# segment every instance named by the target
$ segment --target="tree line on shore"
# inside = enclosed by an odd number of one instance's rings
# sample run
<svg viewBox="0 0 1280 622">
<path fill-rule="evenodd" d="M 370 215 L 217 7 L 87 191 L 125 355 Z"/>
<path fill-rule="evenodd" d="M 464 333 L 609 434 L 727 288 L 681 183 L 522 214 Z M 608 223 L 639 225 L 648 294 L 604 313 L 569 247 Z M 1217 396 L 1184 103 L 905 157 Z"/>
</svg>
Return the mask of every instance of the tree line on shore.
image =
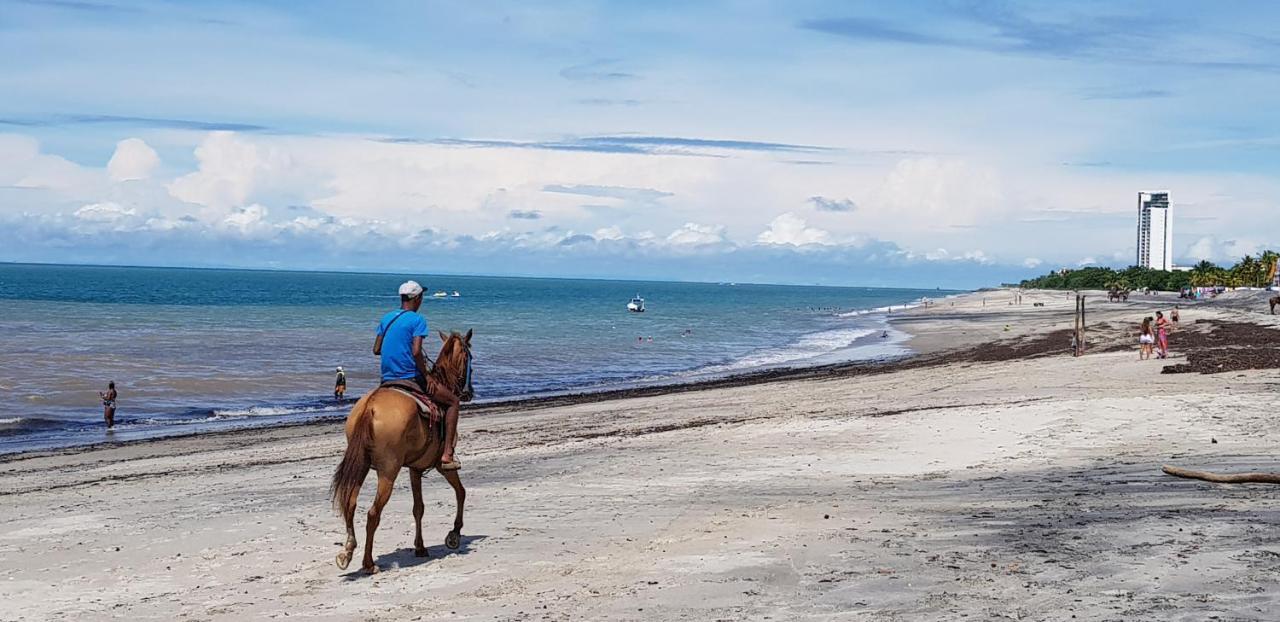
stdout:
<svg viewBox="0 0 1280 622">
<path fill-rule="evenodd" d="M 1266 287 L 1274 283 L 1280 253 L 1268 250 L 1256 257 L 1247 255 L 1230 267 L 1223 267 L 1206 260 L 1200 262 L 1187 271 L 1167 271 L 1134 266 L 1119 270 L 1107 267 L 1090 267 L 1058 270 L 1040 277 L 1023 280 L 1020 284 L 1022 288 L 1075 290 L 1082 289 L 1103 289 L 1177 291 L 1187 287 Z"/>
</svg>

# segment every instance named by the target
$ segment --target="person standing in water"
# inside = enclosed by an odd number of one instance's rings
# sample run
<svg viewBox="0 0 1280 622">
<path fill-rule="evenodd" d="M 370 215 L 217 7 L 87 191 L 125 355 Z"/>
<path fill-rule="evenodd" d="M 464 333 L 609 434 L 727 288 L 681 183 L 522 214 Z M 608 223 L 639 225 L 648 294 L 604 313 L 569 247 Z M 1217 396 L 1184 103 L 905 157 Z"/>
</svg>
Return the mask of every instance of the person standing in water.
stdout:
<svg viewBox="0 0 1280 622">
<path fill-rule="evenodd" d="M 107 390 L 99 393 L 104 409 L 104 419 L 107 429 L 112 429 L 114 425 L 114 418 L 116 407 L 117 392 L 114 381 L 110 381 Z"/>
<path fill-rule="evenodd" d="M 334 392 L 334 399 L 343 399 L 346 388 L 346 378 L 345 373 L 342 367 L 338 366 L 336 369 L 336 376 Z"/>
</svg>

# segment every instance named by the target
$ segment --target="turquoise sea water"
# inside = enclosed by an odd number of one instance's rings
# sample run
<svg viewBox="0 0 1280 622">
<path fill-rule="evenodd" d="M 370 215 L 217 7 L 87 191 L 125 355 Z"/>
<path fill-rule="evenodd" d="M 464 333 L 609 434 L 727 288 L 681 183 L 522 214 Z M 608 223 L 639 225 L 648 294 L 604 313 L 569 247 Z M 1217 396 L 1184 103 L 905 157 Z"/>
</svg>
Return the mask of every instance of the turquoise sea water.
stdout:
<svg viewBox="0 0 1280 622">
<path fill-rule="evenodd" d="M 343 416 L 349 407 L 331 399 L 335 365 L 348 370 L 348 397 L 356 397 L 376 385 L 378 361 L 370 352 L 379 315 L 398 306 L 397 286 L 408 277 L 420 281 L 428 291 L 459 291 L 461 297 L 427 298 L 421 310 L 433 330 L 473 330 L 477 401 L 696 379 L 774 366 L 793 366 L 900 355 L 902 335 L 888 329 L 878 309 L 951 293 L 926 290 L 481 277 L 0 264 L 0 403 L 0 452 Z M 115 431 L 106 435 L 97 394 L 113 379 L 120 393 Z M 635 293 L 646 297 L 647 313 L 627 313 L 625 305 Z"/>
</svg>

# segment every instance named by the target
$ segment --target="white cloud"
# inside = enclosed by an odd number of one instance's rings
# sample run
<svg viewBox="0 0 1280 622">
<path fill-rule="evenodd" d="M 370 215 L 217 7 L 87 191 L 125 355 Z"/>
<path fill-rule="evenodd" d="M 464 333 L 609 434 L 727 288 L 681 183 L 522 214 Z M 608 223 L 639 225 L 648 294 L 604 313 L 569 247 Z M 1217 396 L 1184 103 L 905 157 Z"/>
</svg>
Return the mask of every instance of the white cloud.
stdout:
<svg viewBox="0 0 1280 622">
<path fill-rule="evenodd" d="M 1212 260 L 1215 256 L 1215 252 L 1216 240 L 1212 237 L 1206 236 L 1199 239 L 1188 248 L 1187 255 L 1195 260 Z"/>
<path fill-rule="evenodd" d="M 1255 240 L 1243 239 L 1232 239 L 1224 242 L 1222 246 L 1223 255 L 1224 259 L 1237 260 L 1246 255 L 1256 256 L 1263 250 L 1264 244 Z"/>
<path fill-rule="evenodd" d="M 620 240 L 624 238 L 624 235 L 620 228 L 615 226 L 614 226 L 597 229 L 593 235 L 597 240 Z"/>
<path fill-rule="evenodd" d="M 808 226 L 806 221 L 792 213 L 788 212 L 777 217 L 769 224 L 769 228 L 757 236 L 757 243 L 769 245 L 786 245 L 793 246 L 826 245 L 832 244 L 830 233 L 824 230 Z"/>
<path fill-rule="evenodd" d="M 225 217 L 222 222 L 225 227 L 246 236 L 251 236 L 257 234 L 270 233 L 271 227 L 265 222 L 269 211 L 266 207 L 256 204 L 235 210 Z"/>
<path fill-rule="evenodd" d="M 1024 260 L 1022 265 L 1027 268 L 1032 269 L 1036 268 L 1043 264 L 1043 261 L 1038 258 L 1033 257 L 1029 257 Z"/>
<path fill-rule="evenodd" d="M 115 150 L 107 165 L 107 173 L 113 181 L 143 180 L 149 178 L 151 174 L 160 163 L 159 157 L 155 150 L 142 140 L 137 138 L 129 138 L 118 142 Z"/>
<path fill-rule="evenodd" d="M 1077 262 L 1077 266 L 1081 267 L 1093 265 L 1097 265 L 1098 263 L 1094 256 L 1088 256 L 1081 259 Z"/>
<path fill-rule="evenodd" d="M 724 244 L 728 242 L 725 236 L 725 227 L 721 225 L 703 225 L 690 222 L 675 230 L 667 236 L 666 241 L 674 246 L 706 246 Z"/>
<path fill-rule="evenodd" d="M 137 216 L 137 209 L 124 207 L 112 202 L 87 204 L 73 212 L 76 218 L 83 221 L 101 223 L 114 223 Z"/>
<path fill-rule="evenodd" d="M 964 161 L 927 157 L 900 160 L 886 178 L 877 196 L 878 225 L 895 230 L 971 226 L 1008 208 L 999 175 L 994 168 Z"/>
<path fill-rule="evenodd" d="M 957 254 L 951 252 L 944 248 L 938 248 L 923 254 L 924 259 L 934 262 L 954 261 L 955 262 L 971 262 L 986 265 L 994 264 L 994 259 L 989 256 L 982 250 L 972 250 Z M 909 256 L 914 257 L 912 253 L 908 253 Z"/>
<path fill-rule="evenodd" d="M 306 193 L 323 191 L 324 170 L 306 162 L 306 158 L 315 156 L 304 147 L 287 140 L 279 144 L 251 140 L 231 132 L 211 132 L 195 149 L 198 166 L 196 171 L 179 177 L 168 184 L 169 193 L 179 200 L 210 208 L 216 213 L 225 213 L 268 195 L 282 195 L 298 200 L 305 200 Z"/>
<path fill-rule="evenodd" d="M 43 153 L 37 140 L 28 136 L 0 134 L 0 187 L 6 186 L 32 190 L 47 191 L 59 197 L 68 197 L 88 201 L 101 200 L 107 191 L 106 178 L 98 171 L 84 167 L 59 156 Z"/>
</svg>

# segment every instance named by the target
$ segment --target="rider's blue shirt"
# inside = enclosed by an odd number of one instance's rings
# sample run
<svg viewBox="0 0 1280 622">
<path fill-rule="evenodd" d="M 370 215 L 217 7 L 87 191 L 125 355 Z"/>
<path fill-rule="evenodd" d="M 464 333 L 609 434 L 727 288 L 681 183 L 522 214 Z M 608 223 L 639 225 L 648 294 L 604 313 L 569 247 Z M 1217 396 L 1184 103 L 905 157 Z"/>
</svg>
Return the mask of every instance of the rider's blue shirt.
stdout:
<svg viewBox="0 0 1280 622">
<path fill-rule="evenodd" d="M 428 326 L 425 318 L 416 312 L 396 310 L 388 313 L 382 318 L 377 330 L 377 335 L 383 337 L 381 352 L 381 376 L 383 381 L 414 379 L 418 373 L 412 352 L 412 341 L 414 337 L 425 337 L 428 333 Z"/>
</svg>

